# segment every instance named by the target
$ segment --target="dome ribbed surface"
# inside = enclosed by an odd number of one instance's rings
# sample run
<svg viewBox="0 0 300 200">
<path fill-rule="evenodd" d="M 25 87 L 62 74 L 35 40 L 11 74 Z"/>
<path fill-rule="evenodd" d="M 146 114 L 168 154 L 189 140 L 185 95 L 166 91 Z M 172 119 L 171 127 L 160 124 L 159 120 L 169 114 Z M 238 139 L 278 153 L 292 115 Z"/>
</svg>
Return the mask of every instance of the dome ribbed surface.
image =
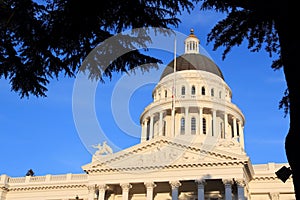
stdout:
<svg viewBox="0 0 300 200">
<path fill-rule="evenodd" d="M 214 74 L 220 77 L 224 80 L 223 74 L 219 68 L 212 60 L 205 56 L 201 54 L 195 54 L 184 54 L 176 58 L 176 71 L 191 70 L 199 70 L 209 72 Z M 174 71 L 174 60 L 172 60 L 167 66 L 164 70 L 160 78 L 160 80 L 167 76 L 168 75 L 173 73 Z"/>
</svg>

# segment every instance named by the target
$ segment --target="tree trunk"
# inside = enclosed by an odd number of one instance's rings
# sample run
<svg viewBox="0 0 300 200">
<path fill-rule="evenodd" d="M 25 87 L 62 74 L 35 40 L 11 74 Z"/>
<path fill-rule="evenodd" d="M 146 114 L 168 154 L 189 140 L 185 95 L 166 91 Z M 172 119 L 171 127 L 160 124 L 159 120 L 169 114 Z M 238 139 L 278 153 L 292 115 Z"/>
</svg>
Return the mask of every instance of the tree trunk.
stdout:
<svg viewBox="0 0 300 200">
<path fill-rule="evenodd" d="M 288 22 L 293 19 L 289 18 L 287 13 L 282 13 L 279 18 L 280 18 L 276 23 L 276 28 L 278 31 L 279 38 L 281 50 L 281 56 L 283 63 L 283 68 L 286 81 L 289 92 L 290 113 L 289 114 L 290 120 L 290 124 L 289 131 L 286 137 L 285 143 L 285 147 L 287 159 L 292 171 L 292 176 L 294 188 L 296 199 L 300 199 L 300 157 L 299 155 L 300 143 L 300 84 L 298 75 L 297 71 L 300 71 L 297 68 L 299 64 L 299 60 L 298 58 L 300 54 L 299 49 L 300 47 L 299 32 L 292 28 L 293 24 Z"/>
</svg>

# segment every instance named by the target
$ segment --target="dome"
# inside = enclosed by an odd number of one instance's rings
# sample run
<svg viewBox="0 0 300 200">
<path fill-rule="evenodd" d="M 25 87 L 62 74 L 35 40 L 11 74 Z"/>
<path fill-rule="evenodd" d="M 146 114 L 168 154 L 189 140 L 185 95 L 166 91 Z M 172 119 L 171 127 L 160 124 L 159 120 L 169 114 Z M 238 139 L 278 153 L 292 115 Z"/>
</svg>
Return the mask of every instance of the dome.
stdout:
<svg viewBox="0 0 300 200">
<path fill-rule="evenodd" d="M 209 72 L 214 74 L 220 77 L 224 80 L 223 74 L 219 68 L 212 60 L 205 56 L 201 54 L 197 53 L 186 53 L 176 58 L 176 71 L 191 70 L 199 70 Z M 174 71 L 174 61 L 173 59 L 167 66 L 164 70 L 160 78 L 160 80 L 161 80 L 168 75 L 173 73 Z"/>
</svg>

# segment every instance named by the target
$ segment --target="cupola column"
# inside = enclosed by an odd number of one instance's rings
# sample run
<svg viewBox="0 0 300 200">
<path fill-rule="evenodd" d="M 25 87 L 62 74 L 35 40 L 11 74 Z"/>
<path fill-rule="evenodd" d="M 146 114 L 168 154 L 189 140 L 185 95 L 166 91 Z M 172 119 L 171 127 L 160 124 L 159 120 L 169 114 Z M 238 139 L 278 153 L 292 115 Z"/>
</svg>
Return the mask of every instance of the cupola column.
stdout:
<svg viewBox="0 0 300 200">
<path fill-rule="evenodd" d="M 244 132 L 243 131 L 244 127 L 242 126 L 242 122 L 240 121 L 238 122 L 239 130 L 239 139 L 240 137 L 239 141 L 242 148 L 244 149 Z"/>
<path fill-rule="evenodd" d="M 203 108 L 201 107 L 199 107 L 199 127 L 198 125 L 199 129 L 199 135 L 202 135 L 203 133 Z"/>
<path fill-rule="evenodd" d="M 153 131 L 154 126 L 153 128 L 154 124 L 154 115 L 151 115 L 150 120 L 150 125 L 149 129 L 150 127 L 149 139 L 152 139 L 153 138 L 153 134 L 154 130 Z"/>
<path fill-rule="evenodd" d="M 225 111 L 224 113 L 224 135 L 225 139 L 230 139 L 230 136 L 228 134 L 228 115 Z"/>
<path fill-rule="evenodd" d="M 172 200 L 178 200 L 178 190 L 181 185 L 182 184 L 178 181 L 171 181 L 168 183 L 170 183 L 172 191 Z"/>
<path fill-rule="evenodd" d="M 161 136 L 163 133 L 163 116 L 164 112 L 162 110 L 159 114 L 159 129 L 158 136 Z"/>
<path fill-rule="evenodd" d="M 185 107 L 185 134 L 188 135 L 190 134 L 190 127 L 189 112 L 189 107 Z"/>
<path fill-rule="evenodd" d="M 143 120 L 142 125 L 142 131 L 141 142 L 148 140 L 147 139 L 147 128 L 148 130 L 147 126 L 148 120 L 147 118 Z"/>
<path fill-rule="evenodd" d="M 132 185 L 128 183 L 122 183 L 124 184 L 120 184 L 120 185 L 122 189 L 122 200 L 128 200 L 129 198 L 129 191 L 131 187 L 132 189 Z"/>
<path fill-rule="evenodd" d="M 199 180 L 194 181 L 197 183 L 197 192 L 198 194 L 197 193 L 198 200 L 205 200 L 204 189 L 205 184 L 205 180 L 201 179 Z"/>
<path fill-rule="evenodd" d="M 216 133 L 217 135 L 216 126 L 216 110 L 214 109 L 212 109 L 212 136 L 217 136 Z"/>
<path fill-rule="evenodd" d="M 233 117 L 233 137 L 236 138 L 237 138 L 237 122 L 235 117 Z"/>
</svg>

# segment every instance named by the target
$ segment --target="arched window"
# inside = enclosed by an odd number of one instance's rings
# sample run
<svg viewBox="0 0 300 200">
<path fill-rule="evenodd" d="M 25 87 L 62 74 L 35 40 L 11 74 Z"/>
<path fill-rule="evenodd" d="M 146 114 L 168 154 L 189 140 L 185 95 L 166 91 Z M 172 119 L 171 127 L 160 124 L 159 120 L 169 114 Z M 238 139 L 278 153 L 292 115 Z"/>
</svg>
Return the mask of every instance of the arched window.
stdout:
<svg viewBox="0 0 300 200">
<path fill-rule="evenodd" d="M 191 119 L 191 134 L 196 134 L 196 119 L 197 118 L 193 117 Z"/>
<path fill-rule="evenodd" d="M 222 98 L 222 93 L 223 92 L 219 91 L 219 98 Z"/>
<path fill-rule="evenodd" d="M 185 130 L 185 119 L 186 118 L 182 117 L 180 123 L 180 133 L 183 134 L 184 134 Z"/>
<path fill-rule="evenodd" d="M 211 91 L 211 96 L 214 96 L 214 88 L 212 88 Z"/>
<path fill-rule="evenodd" d="M 185 95 L 185 86 L 182 86 L 181 91 L 181 95 Z"/>
<path fill-rule="evenodd" d="M 191 95 L 195 95 L 196 94 L 196 90 L 194 84 L 191 88 Z"/>
<path fill-rule="evenodd" d="M 205 89 L 204 85 L 201 89 L 201 94 L 204 95 L 205 95 Z"/>
<path fill-rule="evenodd" d="M 165 90 L 164 93 L 165 98 L 167 98 L 167 90 Z"/>
<path fill-rule="evenodd" d="M 203 130 L 203 134 L 206 134 L 206 119 L 204 117 L 202 120 L 203 124 L 202 123 L 203 128 L 202 126 Z"/>
</svg>

